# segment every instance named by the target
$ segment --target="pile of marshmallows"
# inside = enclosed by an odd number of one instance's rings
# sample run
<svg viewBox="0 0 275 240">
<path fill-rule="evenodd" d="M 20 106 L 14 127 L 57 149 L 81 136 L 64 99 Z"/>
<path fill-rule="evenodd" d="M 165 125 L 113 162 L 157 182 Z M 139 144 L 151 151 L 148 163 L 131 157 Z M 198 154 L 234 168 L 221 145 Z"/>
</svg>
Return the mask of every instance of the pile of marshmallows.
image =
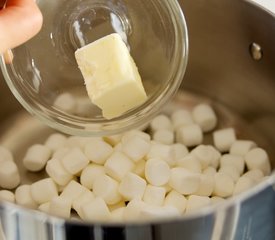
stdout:
<svg viewBox="0 0 275 240">
<path fill-rule="evenodd" d="M 191 111 L 180 109 L 172 113 L 170 117 L 163 115 L 159 115 L 153 119 L 148 127 L 150 134 L 139 130 L 135 130 L 118 135 L 101 138 L 84 138 L 73 136 L 67 137 L 58 133 L 53 133 L 43 144 L 35 144 L 28 149 L 22 162 L 28 171 L 39 172 L 45 168 L 48 177 L 28 185 L 20 185 L 20 178 L 17 167 L 9 150 L 0 147 L 0 186 L 7 190 L 0 190 L 0 199 L 16 203 L 22 206 L 35 209 L 64 218 L 74 217 L 76 213 L 84 221 L 133 221 L 158 218 L 176 217 L 196 210 L 247 190 L 259 182 L 270 173 L 271 169 L 269 159 L 266 151 L 256 146 L 253 141 L 243 140 L 237 140 L 233 127 L 213 131 L 213 145 L 203 145 L 203 134 L 213 130 L 217 125 L 217 117 L 210 105 L 204 103 L 195 106 Z M 16 188 L 14 193 L 10 190 Z"/>
</svg>

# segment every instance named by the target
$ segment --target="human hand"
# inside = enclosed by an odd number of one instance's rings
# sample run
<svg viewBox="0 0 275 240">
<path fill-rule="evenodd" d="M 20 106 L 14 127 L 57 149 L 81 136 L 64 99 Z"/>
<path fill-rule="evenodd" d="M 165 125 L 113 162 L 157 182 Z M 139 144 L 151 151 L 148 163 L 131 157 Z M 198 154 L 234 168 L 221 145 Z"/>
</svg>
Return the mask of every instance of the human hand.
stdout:
<svg viewBox="0 0 275 240">
<path fill-rule="evenodd" d="M 38 33 L 41 28 L 42 24 L 42 15 L 34 0 L 0 0 L 0 54 L 21 44 L 25 42 Z"/>
</svg>

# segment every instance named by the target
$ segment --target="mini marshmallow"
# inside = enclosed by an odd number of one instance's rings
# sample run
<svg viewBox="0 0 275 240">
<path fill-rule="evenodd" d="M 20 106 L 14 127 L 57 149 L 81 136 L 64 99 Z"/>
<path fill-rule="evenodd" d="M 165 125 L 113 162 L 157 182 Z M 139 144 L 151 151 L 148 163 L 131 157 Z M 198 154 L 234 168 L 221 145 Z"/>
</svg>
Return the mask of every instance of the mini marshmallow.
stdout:
<svg viewBox="0 0 275 240">
<path fill-rule="evenodd" d="M 60 148 L 53 152 L 55 153 L 52 154 L 52 158 L 56 159 L 60 159 L 64 157 L 68 152 L 70 149 L 71 148 L 66 147 L 62 147 Z"/>
<path fill-rule="evenodd" d="M 217 123 L 217 117 L 213 109 L 210 105 L 206 104 L 202 103 L 204 104 L 200 104 L 194 107 L 192 111 L 192 116 L 194 120 L 194 122 L 198 124 L 201 128 L 203 132 L 207 132 L 212 130 L 216 127 Z"/>
<path fill-rule="evenodd" d="M 100 197 L 107 203 L 105 204 L 115 204 L 121 201 L 121 196 L 118 191 L 119 183 L 110 177 L 106 175 L 99 175 L 95 180 L 93 186 L 93 191 L 95 195 L 95 196 Z"/>
<path fill-rule="evenodd" d="M 73 95 L 69 93 L 61 93 L 63 94 L 59 94 L 56 98 L 53 105 L 60 110 L 65 112 L 68 113 L 74 113 L 76 108 L 76 103 L 75 99 Z"/>
<path fill-rule="evenodd" d="M 73 179 L 73 175 L 66 171 L 60 160 L 56 159 L 52 159 L 47 162 L 46 169 L 47 174 L 59 185 L 63 186 L 67 184 Z"/>
<path fill-rule="evenodd" d="M 161 206 L 163 207 L 157 206 L 145 205 L 145 207 L 141 209 L 140 214 L 140 218 L 143 219 L 158 219 L 171 218 L 175 218 L 180 216 L 178 209 L 172 206 Z"/>
<path fill-rule="evenodd" d="M 91 138 L 84 137 L 76 136 L 69 136 L 66 141 L 65 146 L 66 147 L 71 148 L 69 149 L 77 147 L 81 149 L 82 150 L 84 150 L 84 148 L 86 144 Z M 93 139 L 101 139 L 99 138 L 92 138 Z"/>
<path fill-rule="evenodd" d="M 225 199 L 221 197 L 215 196 L 214 196 L 210 198 L 212 204 L 213 204 L 219 203 L 225 201 Z"/>
<path fill-rule="evenodd" d="M 115 134 L 117 135 L 112 135 L 103 137 L 104 140 L 112 146 L 114 147 L 115 146 L 120 142 L 123 136 L 122 134 Z"/>
<path fill-rule="evenodd" d="M 200 182 L 199 186 L 197 190 L 194 194 L 194 195 L 203 196 L 211 196 L 212 192 L 213 192 L 214 188 L 215 181 L 213 175 L 201 174 L 200 177 Z"/>
<path fill-rule="evenodd" d="M 83 214 L 83 220 L 88 221 L 105 221 L 110 219 L 111 218 L 111 214 L 108 208 L 108 207 L 102 198 L 98 197 L 94 198 L 96 199 L 89 201 L 91 202 L 86 203 L 81 206 L 81 210 Z"/>
<path fill-rule="evenodd" d="M 208 167 L 207 168 L 203 170 L 202 174 L 206 175 L 213 176 L 215 175 L 217 171 L 216 168 L 210 166 Z"/>
<path fill-rule="evenodd" d="M 35 144 L 29 148 L 28 149 L 23 159 L 23 164 L 27 170 L 28 169 L 30 171 L 34 171 L 34 172 L 42 170 L 45 166 L 50 157 L 52 152 L 50 148 L 44 145 L 39 144 Z"/>
<path fill-rule="evenodd" d="M 94 193 L 88 190 L 84 191 L 78 196 L 78 197 L 74 199 L 72 203 L 72 207 L 77 213 L 80 217 L 81 218 L 83 218 L 82 205 L 83 205 L 93 200 L 94 200 L 95 196 Z"/>
<path fill-rule="evenodd" d="M 172 130 L 173 128 L 172 122 L 171 122 L 170 118 L 165 115 L 162 114 L 157 116 L 150 122 L 150 129 L 154 132 L 158 130 L 163 129 Z"/>
<path fill-rule="evenodd" d="M 14 193 L 8 190 L 0 190 L 0 200 L 3 201 L 7 201 L 13 203 L 15 202 L 15 197 Z"/>
<path fill-rule="evenodd" d="M 143 159 L 141 159 L 141 160 L 137 162 L 133 170 L 131 171 L 134 173 L 140 176 L 140 177 L 145 178 L 145 169 L 146 161 Z"/>
<path fill-rule="evenodd" d="M 257 169 L 261 170 L 264 174 L 265 176 L 269 174 L 270 174 L 271 168 L 269 158 L 266 151 L 260 148 L 255 148 L 246 153 L 245 158 L 245 162 L 247 166 L 248 170 L 252 170 Z"/>
<path fill-rule="evenodd" d="M 134 137 L 138 137 L 143 139 L 144 141 L 148 141 L 148 143 L 151 139 L 151 137 L 148 133 L 138 130 L 131 130 L 123 134 L 122 139 L 121 137 L 121 142 L 124 143 L 128 142 L 129 140 L 130 139 Z"/>
<path fill-rule="evenodd" d="M 119 208 L 126 207 L 126 205 L 124 201 L 119 201 L 121 202 L 112 205 L 108 205 L 108 207 L 110 211 L 114 211 L 114 210 Z"/>
<path fill-rule="evenodd" d="M 176 163 L 177 161 L 177 160 L 182 158 L 188 155 L 189 151 L 187 147 L 184 145 L 180 143 L 176 143 L 171 146 L 172 148 L 173 156 Z"/>
<path fill-rule="evenodd" d="M 194 123 L 192 118 L 191 113 L 183 109 L 181 109 L 174 111 L 171 115 L 171 119 L 173 126 L 173 127 L 175 130 L 183 126 L 190 125 Z"/>
<path fill-rule="evenodd" d="M 200 209 L 211 204 L 211 201 L 209 197 L 204 196 L 190 195 L 188 198 L 186 208 L 186 212 L 192 212 Z"/>
<path fill-rule="evenodd" d="M 236 136 L 235 131 L 233 128 L 225 128 L 227 129 L 216 130 L 213 134 L 213 139 L 215 147 L 221 152 L 225 152 L 229 151 L 232 145 L 236 140 Z"/>
<path fill-rule="evenodd" d="M 49 213 L 50 209 L 50 202 L 45 202 L 47 203 L 44 203 L 38 206 L 38 210 L 44 212 L 45 213 Z"/>
<path fill-rule="evenodd" d="M 246 140 L 237 140 L 231 145 L 229 153 L 233 155 L 236 155 L 243 156 L 249 151 L 254 148 L 256 148 L 256 143 L 252 141 Z"/>
<path fill-rule="evenodd" d="M 122 152 L 122 143 L 121 142 L 119 143 L 115 146 L 113 147 L 113 151 L 117 151 Z"/>
<path fill-rule="evenodd" d="M 137 199 L 132 199 L 127 205 L 124 211 L 123 215 L 123 219 L 127 221 L 135 221 L 139 220 L 141 210 L 147 205 L 142 201 Z"/>
<path fill-rule="evenodd" d="M 118 189 L 119 193 L 127 200 L 138 199 L 142 199 L 146 186 L 146 181 L 142 178 L 135 174 L 128 172 L 121 181 Z"/>
<path fill-rule="evenodd" d="M 239 178 L 240 176 L 240 174 L 237 168 L 233 165 L 224 165 L 226 166 L 221 166 L 218 172 L 226 174 L 232 178 L 235 183 Z"/>
<path fill-rule="evenodd" d="M 75 113 L 77 116 L 86 117 L 92 117 L 92 114 L 94 110 L 93 105 L 91 101 L 88 97 L 80 97 L 76 98 L 76 104 Z"/>
<path fill-rule="evenodd" d="M 5 189 L 12 189 L 16 187 L 20 184 L 20 177 L 18 169 L 16 164 L 12 161 L 3 161 L 1 162 L 0 163 L 0 186 Z"/>
<path fill-rule="evenodd" d="M 182 158 L 177 160 L 177 164 L 175 164 L 179 167 L 182 167 L 193 172 L 197 173 L 201 173 L 202 171 L 201 163 L 200 162 L 194 155 L 188 154 L 188 155 Z"/>
<path fill-rule="evenodd" d="M 187 199 L 181 194 L 174 190 L 170 191 L 172 192 L 169 192 L 164 201 L 164 206 L 171 206 L 177 208 L 178 210 L 181 214 L 185 212 L 186 205 L 187 203 Z"/>
<path fill-rule="evenodd" d="M 128 141 L 123 141 L 122 144 L 122 152 L 124 153 L 135 162 L 137 162 L 145 156 L 149 151 L 151 146 L 150 141 L 144 139 L 138 136 L 133 136 L 128 138 Z"/>
<path fill-rule="evenodd" d="M 228 197 L 232 195 L 234 190 L 234 182 L 232 178 L 226 174 L 224 173 L 219 173 L 221 172 L 217 173 L 216 173 L 214 177 L 215 181 L 215 183 L 213 193 L 214 196 L 224 197 Z"/>
<path fill-rule="evenodd" d="M 106 174 L 105 173 L 105 168 L 101 165 L 94 164 L 92 163 L 85 167 L 81 173 L 80 178 L 80 183 L 85 187 L 88 189 L 92 189 L 94 181 L 96 180 L 98 176 Z"/>
<path fill-rule="evenodd" d="M 188 147 L 193 147 L 198 145 L 202 143 L 203 139 L 203 134 L 201 129 L 199 125 L 195 124 L 190 124 L 192 125 L 183 126 L 178 129 L 176 133 L 176 138 L 177 142 L 181 143 L 187 146 Z"/>
<path fill-rule="evenodd" d="M 77 198 L 83 193 L 88 190 L 88 189 L 83 186 L 74 180 L 71 180 L 66 186 L 63 190 L 61 194 L 60 195 L 61 197 L 65 197 L 66 198 L 71 199 L 72 202 Z"/>
<path fill-rule="evenodd" d="M 88 158 L 87 158 L 81 150 L 81 149 L 76 147 L 69 150 L 69 151 L 61 160 L 61 162 L 66 171 L 73 175 L 77 174 L 87 166 L 89 162 Z"/>
<path fill-rule="evenodd" d="M 169 182 L 170 174 L 170 170 L 169 166 L 165 161 L 157 159 L 148 159 L 145 165 L 145 175 L 146 179 L 151 185 L 158 186 L 162 186 Z"/>
<path fill-rule="evenodd" d="M 118 151 L 116 152 L 114 152 L 107 160 L 104 165 L 106 173 L 110 176 L 119 181 L 129 172 L 133 170 L 135 166 L 132 160 L 123 153 Z"/>
<path fill-rule="evenodd" d="M 37 204 L 32 197 L 31 190 L 31 186 L 29 185 L 22 185 L 18 187 L 17 188 L 15 191 L 15 199 L 17 204 L 24 207 L 35 209 L 37 208 Z"/>
<path fill-rule="evenodd" d="M 210 162 L 210 166 L 215 167 L 213 168 L 217 169 L 220 163 L 221 154 L 216 148 L 211 145 L 207 145 L 208 149 L 208 150 L 212 151 L 212 157 Z"/>
<path fill-rule="evenodd" d="M 34 201 L 39 205 L 49 201 L 54 197 L 58 196 L 57 186 L 51 178 L 46 178 L 41 180 L 40 180 L 31 184 L 31 196 Z"/>
<path fill-rule="evenodd" d="M 213 149 L 206 145 L 199 145 L 191 151 L 191 155 L 192 155 L 197 159 L 198 159 L 201 165 L 202 169 L 204 169 L 208 167 L 211 163 L 212 162 L 212 158 L 214 158 L 214 156 Z"/>
<path fill-rule="evenodd" d="M 0 162 L 3 161 L 13 161 L 14 159 L 13 160 L 13 155 L 11 151 L 3 146 L 0 146 Z"/>
<path fill-rule="evenodd" d="M 62 134 L 58 133 L 54 133 L 50 135 L 45 142 L 45 146 L 46 146 L 53 151 L 56 151 L 61 148 L 65 146 L 67 138 L 67 137 Z"/>
<path fill-rule="evenodd" d="M 170 145 L 174 143 L 174 132 L 170 130 L 165 129 L 161 129 L 156 131 L 153 133 L 153 140 L 160 143 L 168 145 Z"/>
<path fill-rule="evenodd" d="M 236 195 L 245 191 L 251 188 L 255 185 L 255 181 L 251 178 L 243 176 L 239 178 L 235 185 L 235 186 L 234 190 L 233 195 Z"/>
<path fill-rule="evenodd" d="M 192 172 L 180 167 L 176 168 L 171 169 L 171 176 L 169 180 L 169 185 L 175 190 L 182 194 L 186 194 L 185 195 L 194 193 L 198 190 L 200 182 L 200 175 Z"/>
<path fill-rule="evenodd" d="M 96 139 L 92 140 L 91 140 L 85 145 L 84 152 L 86 156 L 91 162 L 103 165 L 111 154 L 112 154 L 113 150 L 112 146 L 110 145 L 106 142 L 102 140 Z"/>
<path fill-rule="evenodd" d="M 115 208 L 112 212 L 111 210 L 111 220 L 116 222 L 120 222 L 124 220 L 124 212 L 126 208 L 127 207 L 121 207 L 116 209 Z"/>
<path fill-rule="evenodd" d="M 66 218 L 70 218 L 72 202 L 70 201 L 72 200 L 65 197 L 57 196 L 55 197 L 53 197 L 50 201 L 49 209 L 49 213 L 59 217 Z"/>
<path fill-rule="evenodd" d="M 148 159 L 156 158 L 161 159 L 167 162 L 170 167 L 174 166 L 176 162 L 174 158 L 174 154 L 172 146 L 159 143 L 153 142 L 151 145 L 150 151 L 148 153 L 146 157 Z"/>
<path fill-rule="evenodd" d="M 153 185 L 147 185 L 147 186 L 144 193 L 143 197 L 143 201 L 148 204 L 158 206 L 162 206 L 164 202 L 166 192 L 165 188 L 161 187 L 151 186 Z"/>
<path fill-rule="evenodd" d="M 245 164 L 244 158 L 242 156 L 229 154 L 225 154 L 221 156 L 220 162 L 220 166 L 222 167 L 228 165 L 232 165 L 238 170 L 239 174 L 242 174 L 244 172 Z"/>
<path fill-rule="evenodd" d="M 261 181 L 264 177 L 264 175 L 262 171 L 258 169 L 255 169 L 248 171 L 244 174 L 241 176 L 250 178 L 256 182 L 257 182 Z"/>
</svg>

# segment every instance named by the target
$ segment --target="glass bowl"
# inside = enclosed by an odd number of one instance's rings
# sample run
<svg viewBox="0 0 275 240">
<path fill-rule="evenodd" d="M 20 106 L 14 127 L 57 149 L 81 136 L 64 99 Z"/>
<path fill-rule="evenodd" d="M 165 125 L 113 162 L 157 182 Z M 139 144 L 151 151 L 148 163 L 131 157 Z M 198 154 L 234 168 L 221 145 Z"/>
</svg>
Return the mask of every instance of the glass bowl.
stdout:
<svg viewBox="0 0 275 240">
<path fill-rule="evenodd" d="M 144 124 L 150 120 L 176 92 L 181 83 L 186 68 L 188 55 L 188 42 L 186 22 L 177 0 L 74 0 L 44 1 L 40 0 L 37 3 L 44 17 L 43 27 L 39 34 L 26 43 L 12 50 L 13 60 L 10 64 L 5 63 L 3 55 L 1 59 L 1 69 L 8 85 L 19 102 L 31 113 L 50 126 L 58 130 L 72 135 L 95 136 L 114 134 L 134 128 Z M 77 49 L 106 35 L 117 32 L 126 43 L 139 70 L 148 98 L 145 103 L 114 119 L 108 120 L 103 117 L 100 110 L 91 102 L 86 91 L 83 78 L 75 60 L 74 53 Z"/>
</svg>

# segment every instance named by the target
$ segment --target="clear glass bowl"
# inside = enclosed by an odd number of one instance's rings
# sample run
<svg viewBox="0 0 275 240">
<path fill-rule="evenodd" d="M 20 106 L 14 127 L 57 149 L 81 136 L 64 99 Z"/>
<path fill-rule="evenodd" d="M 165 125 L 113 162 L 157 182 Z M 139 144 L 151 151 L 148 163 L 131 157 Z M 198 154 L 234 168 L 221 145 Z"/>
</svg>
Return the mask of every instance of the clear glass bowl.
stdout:
<svg viewBox="0 0 275 240">
<path fill-rule="evenodd" d="M 1 68 L 5 78 L 11 90 L 20 103 L 31 113 L 52 127 L 69 134 L 87 136 L 96 136 L 114 134 L 142 125 L 149 121 L 177 91 L 181 83 L 186 68 L 188 55 L 188 40 L 186 23 L 182 12 L 176 0 L 75 0 L 44 1 L 37 1 L 44 17 L 44 22 L 41 32 L 27 43 L 12 50 L 14 58 L 11 64 L 5 64 L 3 56 L 1 60 Z M 117 118 L 109 120 L 104 119 L 100 110 L 92 104 L 88 97 L 84 84 L 84 80 L 75 61 L 74 53 L 76 49 L 113 32 L 119 33 L 129 48 L 132 56 L 138 67 L 146 91 L 149 99 L 142 105 L 129 111 Z"/>
</svg>

